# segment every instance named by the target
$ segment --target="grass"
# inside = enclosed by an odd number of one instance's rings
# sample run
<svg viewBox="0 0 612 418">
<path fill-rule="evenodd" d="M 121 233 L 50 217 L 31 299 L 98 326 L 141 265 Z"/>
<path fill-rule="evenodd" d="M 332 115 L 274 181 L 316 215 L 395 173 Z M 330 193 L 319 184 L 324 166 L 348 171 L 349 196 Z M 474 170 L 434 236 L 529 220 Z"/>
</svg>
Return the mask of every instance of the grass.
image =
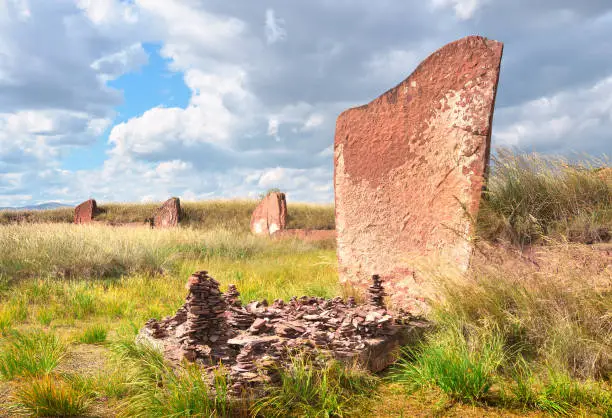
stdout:
<svg viewBox="0 0 612 418">
<path fill-rule="evenodd" d="M 609 285 L 610 273 L 607 259 L 593 255 L 594 251 L 575 244 L 542 247 L 527 263 L 521 254 L 482 244 L 468 275 L 462 275 L 450 267 L 423 268 L 423 281 L 433 283 L 437 297 L 431 300 L 432 311 L 428 315 L 437 325 L 437 330 L 416 348 L 408 349 L 404 360 L 400 362 L 391 375 L 392 380 L 405 386 L 410 391 L 441 391 L 449 402 L 500 406 L 525 410 L 534 409 L 553 414 L 586 415 L 604 415 L 612 406 L 612 394 L 609 380 L 612 375 L 612 328 L 610 320 L 612 309 L 612 296 Z M 583 253 L 590 254 L 591 260 L 578 257 Z"/>
<path fill-rule="evenodd" d="M 373 376 L 356 368 L 347 367 L 337 362 L 324 359 L 315 359 L 303 353 L 298 353 L 292 357 L 290 366 L 279 370 L 281 382 L 279 386 L 273 387 L 267 397 L 260 400 L 254 405 L 254 411 L 258 416 L 281 417 L 289 416 L 312 417 L 329 417 L 363 413 L 366 403 L 367 396 L 375 396 L 374 392 L 377 382 Z"/>
<path fill-rule="evenodd" d="M 609 240 L 612 232 L 612 176 L 605 176 L 601 174 L 607 162 L 587 157 L 572 163 L 561 157 L 536 154 L 519 154 L 502 148 L 492 160 L 492 169 L 487 188 L 482 201 L 477 224 L 478 234 L 486 240 L 505 240 L 520 246 L 528 245 L 551 237 L 589 243 Z"/>
<path fill-rule="evenodd" d="M 245 233 L 249 231 L 250 219 L 253 211 L 258 204 L 256 200 L 210 200 L 195 202 L 181 202 L 182 214 L 181 226 L 207 230 L 214 229 L 226 229 Z M 334 210 L 333 205 L 322 205 L 288 202 L 288 228 L 321 229 L 334 229 L 335 225 Z M 151 218 L 161 203 L 111 203 L 105 204 L 98 201 L 100 213 L 94 218 L 99 221 L 113 224 L 130 223 L 144 223 L 147 219 Z M 69 223 L 73 222 L 74 208 L 60 208 L 51 210 L 31 211 L 0 211 L 0 224 L 23 223 Z"/>
<path fill-rule="evenodd" d="M 195 270 L 206 270 L 220 282 L 223 291 L 230 282 L 237 285 L 244 303 L 257 299 L 285 299 L 306 294 L 328 297 L 355 292 L 338 284 L 335 248 L 319 244 L 257 238 L 247 232 L 254 201 L 184 203 L 185 217 L 181 228 L 170 230 L 69 225 L 73 209 L 31 215 L 25 222 L 4 224 L 10 214 L 0 213 L 0 415 L 185 416 L 310 416 L 416 416 L 420 414 L 466 416 L 541 414 L 611 417 L 612 309 L 609 257 L 580 242 L 604 241 L 603 231 L 610 226 L 609 184 L 604 170 L 531 155 L 514 155 L 499 153 L 478 221 L 477 251 L 467 276 L 429 260 L 421 278 L 436 290 L 428 317 L 437 323 L 436 330 L 418 346 L 407 349 L 404 358 L 388 375 L 380 376 L 312 358 L 296 356 L 291 367 L 280 372 L 282 384 L 257 403 L 247 398 L 235 403 L 224 392 L 227 376 L 220 372 L 211 388 L 199 369 L 171 370 L 156 351 L 132 343 L 137 332 L 149 318 L 170 315 L 184 302 L 186 277 Z M 333 227 L 333 207 L 289 205 L 289 227 Z M 157 205 L 103 205 L 102 219 L 109 222 L 140 222 Z M 64 223 L 35 223 L 56 220 Z"/>
<path fill-rule="evenodd" d="M 4 245 L 0 254 L 0 274 L 13 279 L 24 277 L 97 278 L 111 278 L 133 273 L 159 273 L 172 269 L 180 260 L 216 257 L 235 260 L 251 259 L 265 251 L 273 251 L 279 254 L 302 253 L 313 248 L 313 244 L 303 244 L 297 241 L 274 242 L 248 234 L 222 229 L 217 229 L 205 231 L 191 228 L 181 229 L 152 230 L 144 228 L 111 228 L 103 225 L 31 224 L 19 225 L 0 225 L 0 241 Z"/>
<path fill-rule="evenodd" d="M 78 341 L 85 344 L 100 344 L 105 342 L 107 337 L 107 331 L 106 327 L 99 325 L 95 325 L 87 327 L 84 331 L 82 335 L 79 337 Z"/>
<path fill-rule="evenodd" d="M 406 358 L 398 363 L 393 374 L 394 380 L 405 385 L 412 390 L 432 387 L 436 387 L 440 389 L 453 400 L 472 402 L 484 399 L 493 385 L 496 372 L 503 362 L 505 354 L 503 349 L 502 342 L 497 336 L 486 336 L 483 341 L 469 341 L 461 328 L 449 328 L 432 336 L 418 347 L 405 349 Z"/>
<path fill-rule="evenodd" d="M 9 341 L 2 344 L 0 354 L 0 378 L 7 380 L 14 379 L 18 377 L 41 376 L 51 373 L 58 365 L 60 361 L 65 354 L 65 346 L 56 335 L 42 332 L 31 332 L 29 333 L 18 333 Z"/>
<path fill-rule="evenodd" d="M 91 400 L 87 393 L 84 393 L 76 389 L 69 383 L 54 376 L 47 375 L 39 378 L 33 379 L 21 385 L 13 396 L 14 403 L 12 409 L 15 412 L 37 417 L 62 416 L 62 417 L 73 416 L 82 416 L 88 411 Z"/>
<path fill-rule="evenodd" d="M 213 416 L 226 417 L 239 410 L 239 406 L 232 403 L 227 395 L 227 381 L 226 375 L 222 370 L 217 372 L 213 380 L 213 389 L 211 389 L 203 371 L 196 365 L 191 365 L 180 371 L 175 371 L 166 364 L 161 354 L 150 346 L 138 344 L 131 342 L 125 342 L 116 345 L 114 349 L 122 365 L 129 368 L 131 372 L 127 384 L 131 387 L 132 391 L 120 405 L 120 416 L 133 417 L 203 416 Z"/>
</svg>

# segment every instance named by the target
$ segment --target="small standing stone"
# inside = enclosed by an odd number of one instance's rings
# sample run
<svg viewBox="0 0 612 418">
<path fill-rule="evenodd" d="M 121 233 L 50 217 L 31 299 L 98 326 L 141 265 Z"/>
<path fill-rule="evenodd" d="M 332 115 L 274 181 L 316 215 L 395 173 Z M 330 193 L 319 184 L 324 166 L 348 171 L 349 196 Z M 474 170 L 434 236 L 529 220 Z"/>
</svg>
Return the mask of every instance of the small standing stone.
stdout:
<svg viewBox="0 0 612 418">
<path fill-rule="evenodd" d="M 378 308 L 384 309 L 385 307 L 383 299 L 386 294 L 382 285 L 382 282 L 379 275 L 376 274 L 372 276 L 372 285 L 368 289 L 368 303 L 372 306 Z"/>
</svg>

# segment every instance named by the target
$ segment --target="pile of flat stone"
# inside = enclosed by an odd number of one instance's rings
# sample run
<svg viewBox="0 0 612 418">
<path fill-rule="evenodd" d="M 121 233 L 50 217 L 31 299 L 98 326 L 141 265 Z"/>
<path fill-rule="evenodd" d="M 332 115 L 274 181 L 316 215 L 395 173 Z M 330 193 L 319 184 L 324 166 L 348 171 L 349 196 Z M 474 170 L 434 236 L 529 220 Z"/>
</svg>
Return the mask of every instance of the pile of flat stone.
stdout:
<svg viewBox="0 0 612 418">
<path fill-rule="evenodd" d="M 292 298 L 286 302 L 279 299 L 270 304 L 266 301 L 253 301 L 242 306 L 238 289 L 232 284 L 224 295 L 219 291 L 219 283 L 203 270 L 192 274 L 186 286 L 189 292 L 185 304 L 176 314 L 161 321 L 149 320 L 138 336 L 161 349 L 167 359 L 176 364 L 186 360 L 213 367 L 220 363 L 230 369 L 230 390 L 233 395 L 277 382 L 279 368 L 289 364 L 291 355 L 303 351 L 325 355 L 342 361 L 355 362 L 374 372 L 382 370 L 396 360 L 399 347 L 417 341 L 429 325 L 405 312 L 392 314 L 384 305 L 385 292 L 380 278 L 374 275 L 366 296 L 367 304 L 357 304 L 354 298 L 344 299 L 340 297 L 329 299 L 305 296 Z"/>
<path fill-rule="evenodd" d="M 206 271 L 198 271 L 190 276 L 186 286 L 189 293 L 180 316 L 186 311 L 186 325 L 182 334 L 179 339 L 185 358 L 193 362 L 199 356 L 214 356 L 213 349 L 222 347 L 232 334 L 228 327 L 225 314 L 227 305 L 219 289 L 219 283 L 213 278 L 208 275 Z"/>
</svg>

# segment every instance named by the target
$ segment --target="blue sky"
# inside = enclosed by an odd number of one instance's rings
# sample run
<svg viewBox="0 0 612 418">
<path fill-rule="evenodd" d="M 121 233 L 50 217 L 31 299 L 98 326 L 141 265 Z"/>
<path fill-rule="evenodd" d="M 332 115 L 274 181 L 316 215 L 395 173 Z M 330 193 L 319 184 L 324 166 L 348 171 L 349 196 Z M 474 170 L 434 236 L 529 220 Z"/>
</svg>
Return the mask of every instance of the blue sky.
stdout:
<svg viewBox="0 0 612 418">
<path fill-rule="evenodd" d="M 169 59 L 162 58 L 159 53 L 162 46 L 158 43 L 146 43 L 142 46 L 148 58 L 147 63 L 142 67 L 132 72 L 122 75 L 115 80 L 108 81 L 107 85 L 122 92 L 123 96 L 123 103 L 115 107 L 116 114 L 113 120 L 113 124 L 125 122 L 144 113 L 148 109 L 161 106 L 171 106 L 186 107 L 191 93 L 183 81 L 183 72 L 173 72 L 168 69 Z M 101 168 L 106 158 L 106 152 L 111 148 L 108 142 L 109 127 L 90 146 L 75 148 L 61 161 L 63 169 L 73 171 L 78 170 L 97 169 Z"/>
<path fill-rule="evenodd" d="M 406 78 L 422 59 L 445 44 L 474 33 L 504 42 L 505 46 L 493 130 L 492 147 L 512 147 L 552 154 L 590 153 L 599 156 L 612 152 L 612 3 L 608 0 L 512 0 L 426 0 L 415 2 L 400 0 L 302 0 L 236 1 L 197 0 L 0 0 L 0 207 L 26 205 L 49 201 L 77 203 L 93 196 L 100 201 L 160 201 L 174 195 L 186 199 L 255 197 L 272 186 L 285 190 L 290 201 L 333 202 L 333 139 L 336 116 L 344 109 L 366 103 Z"/>
</svg>

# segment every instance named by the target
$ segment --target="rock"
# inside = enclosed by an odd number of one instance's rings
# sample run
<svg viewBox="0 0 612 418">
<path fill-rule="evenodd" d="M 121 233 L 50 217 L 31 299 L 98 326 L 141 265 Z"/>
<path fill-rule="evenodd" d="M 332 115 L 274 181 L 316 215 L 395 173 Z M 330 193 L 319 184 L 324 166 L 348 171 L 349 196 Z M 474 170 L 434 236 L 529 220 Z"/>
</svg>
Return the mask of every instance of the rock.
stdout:
<svg viewBox="0 0 612 418">
<path fill-rule="evenodd" d="M 181 214 L 180 199 L 173 197 L 164 202 L 162 206 L 158 208 L 154 216 L 153 223 L 155 228 L 160 228 L 177 227 L 179 223 Z"/>
<path fill-rule="evenodd" d="M 380 308 L 384 309 L 385 308 L 383 299 L 386 294 L 383 289 L 382 282 L 379 275 L 376 274 L 372 276 L 372 285 L 368 289 L 367 298 L 368 296 L 368 303 L 375 308 Z"/>
<path fill-rule="evenodd" d="M 278 231 L 286 229 L 287 217 L 287 211 L 285 193 L 271 192 L 261 201 L 254 211 L 251 218 L 250 226 L 252 234 L 261 235 L 271 235 Z"/>
<path fill-rule="evenodd" d="M 248 331 L 255 334 L 261 332 L 259 331 L 263 331 L 269 327 L 268 322 L 270 322 L 266 319 L 261 318 L 256 318 L 250 327 Z"/>
<path fill-rule="evenodd" d="M 427 327 L 405 312 L 394 315 L 374 303 L 385 293 L 381 280 L 374 280 L 369 304 L 349 306 L 339 297 L 327 300 L 308 296 L 294 297 L 287 303 L 277 299 L 270 307 L 265 301 L 248 303 L 247 308 L 233 302 L 240 292 L 232 285 L 224 296 L 219 290 L 219 283 L 205 271 L 197 271 L 188 278 L 186 287 L 188 291 L 185 303 L 175 315 L 159 321 L 154 319 L 147 321 L 136 340 L 149 343 L 163 352 L 165 358 L 177 368 L 184 360 L 205 365 L 210 378 L 220 364 L 229 368 L 231 384 L 229 388 L 233 396 L 245 391 L 263 392 L 268 385 L 278 383 L 280 376 L 278 368 L 290 365 L 292 355 L 298 350 L 350 362 L 355 361 L 378 370 L 387 366 L 397 357 L 397 348 L 411 341 L 408 337 L 421 334 Z"/>
<path fill-rule="evenodd" d="M 83 224 L 92 222 L 95 216 L 99 213 L 95 199 L 90 199 L 76 206 L 74 216 L 74 224 Z"/>
<path fill-rule="evenodd" d="M 469 36 L 444 46 L 424 60 L 408 78 L 368 104 L 344 111 L 337 119 L 335 139 L 335 192 L 339 274 L 342 282 L 365 288 L 368 284 L 363 278 L 377 272 L 384 279 L 393 303 L 406 306 L 412 300 L 425 295 L 428 289 L 427 283 L 422 283 L 406 265 L 412 257 L 438 256 L 466 269 L 473 249 L 468 239 L 472 232 L 472 218 L 476 217 L 489 157 L 492 118 L 503 46 L 500 42 L 477 36 Z"/>
</svg>

